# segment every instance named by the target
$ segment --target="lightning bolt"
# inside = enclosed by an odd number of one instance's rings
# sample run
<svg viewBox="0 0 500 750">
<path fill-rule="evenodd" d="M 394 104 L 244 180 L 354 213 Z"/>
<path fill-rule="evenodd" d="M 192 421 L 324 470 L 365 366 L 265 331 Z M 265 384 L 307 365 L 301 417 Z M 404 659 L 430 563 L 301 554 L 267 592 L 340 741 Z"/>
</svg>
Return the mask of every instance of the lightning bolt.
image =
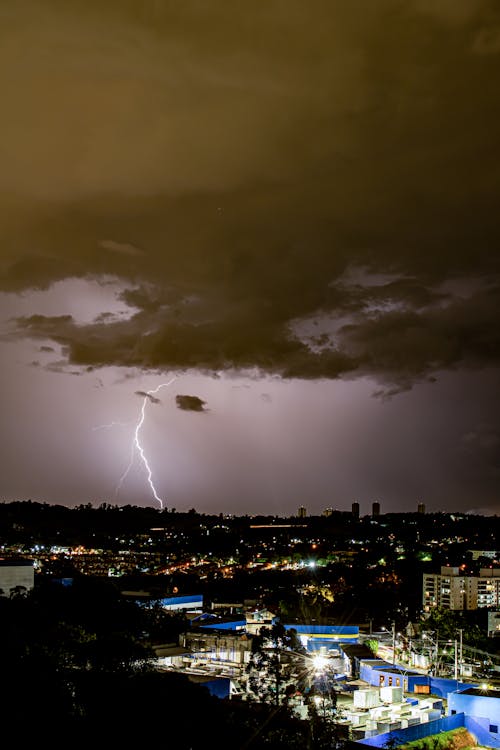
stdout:
<svg viewBox="0 0 500 750">
<path fill-rule="evenodd" d="M 147 479 L 153 495 L 155 499 L 159 504 L 161 510 L 164 507 L 163 502 L 157 491 L 153 481 L 152 471 L 140 441 L 140 432 L 145 420 L 146 412 L 146 407 L 149 397 L 159 392 L 162 388 L 170 386 L 176 379 L 175 377 L 165 383 L 162 383 L 154 389 L 145 392 L 143 399 L 140 416 L 134 431 L 134 437 L 131 448 L 130 460 L 116 487 L 115 494 L 116 498 L 133 465 L 136 452 L 138 453 L 147 471 Z"/>
</svg>

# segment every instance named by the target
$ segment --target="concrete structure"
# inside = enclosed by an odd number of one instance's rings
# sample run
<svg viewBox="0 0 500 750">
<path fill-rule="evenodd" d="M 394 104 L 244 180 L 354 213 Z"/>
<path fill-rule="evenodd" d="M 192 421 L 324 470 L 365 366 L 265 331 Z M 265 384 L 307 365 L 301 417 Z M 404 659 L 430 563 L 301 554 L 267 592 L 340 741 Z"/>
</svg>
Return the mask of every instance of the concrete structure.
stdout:
<svg viewBox="0 0 500 750">
<path fill-rule="evenodd" d="M 372 503 L 372 517 L 378 517 L 380 514 L 380 503 L 376 501 Z"/>
<path fill-rule="evenodd" d="M 421 514 L 425 514 L 425 509 L 426 511 L 425 504 L 421 502 L 420 502 L 417 505 L 417 513 Z"/>
<path fill-rule="evenodd" d="M 473 576 L 463 575 L 458 567 L 451 567 L 443 566 L 439 574 L 423 574 L 423 605 L 424 611 L 428 612 L 437 607 L 453 610 L 470 610 L 485 607 L 500 607 L 500 569 L 489 568 L 481 569 L 479 576 Z"/>
<path fill-rule="evenodd" d="M 462 692 L 451 693 L 448 697 L 448 712 L 452 715 L 463 712 L 468 718 L 473 720 L 489 737 L 486 741 L 489 747 L 500 747 L 500 691 L 487 690 L 483 690 L 475 688 L 471 688 Z M 483 737 L 482 743 L 486 742 Z M 471 731 L 475 731 L 471 726 Z"/>
<path fill-rule="evenodd" d="M 204 668 L 214 672 L 223 673 L 237 676 L 242 674 L 250 659 L 252 643 L 252 638 L 244 634 L 198 632 L 185 632 L 180 637 L 180 645 L 184 650 L 185 654 L 189 652 L 188 660 L 183 660 L 186 668 L 199 670 Z"/>
<path fill-rule="evenodd" d="M 472 556 L 472 560 L 475 561 L 482 557 L 489 558 L 487 559 L 495 560 L 500 554 L 493 550 L 467 550 Z"/>
<path fill-rule="evenodd" d="M 357 502 L 353 502 L 352 505 L 352 510 L 351 510 L 353 518 L 358 519 L 359 519 L 360 509 L 359 503 Z"/>
<path fill-rule="evenodd" d="M 403 688 L 396 686 L 380 686 L 380 698 L 383 703 L 399 703 L 403 702 Z"/>
<path fill-rule="evenodd" d="M 400 730 L 404 732 L 410 728 L 425 726 L 431 723 L 439 721 L 443 715 L 443 705 L 441 701 L 428 698 L 423 700 L 415 699 L 403 699 L 401 688 L 399 691 L 381 687 L 380 691 L 372 689 L 367 690 L 361 689 L 354 692 L 352 709 L 346 711 L 345 718 L 340 721 L 350 725 L 352 739 L 359 742 L 364 742 L 368 738 L 376 738 L 381 735 L 387 740 L 387 735 Z M 379 746 L 385 746 L 385 740 L 383 744 L 373 743 Z M 419 733 L 421 736 L 426 733 Z"/>
<path fill-rule="evenodd" d="M 379 690 L 371 688 L 363 689 L 356 690 L 353 694 L 353 707 L 364 709 L 373 708 L 379 706 L 382 702 L 380 698 Z"/>
<path fill-rule="evenodd" d="M 298 515 L 299 518 L 305 518 L 307 515 L 307 509 L 303 506 L 299 506 L 297 515 Z"/>
<path fill-rule="evenodd" d="M 154 646 L 154 651 L 156 659 L 156 663 L 157 667 L 177 670 L 181 670 L 191 663 L 191 653 L 189 649 L 173 644 L 162 644 Z"/>
<path fill-rule="evenodd" d="M 34 587 L 34 566 L 32 560 L 20 559 L 0 559 L 0 594 L 4 596 L 10 596 L 17 591 L 31 591 Z"/>
</svg>

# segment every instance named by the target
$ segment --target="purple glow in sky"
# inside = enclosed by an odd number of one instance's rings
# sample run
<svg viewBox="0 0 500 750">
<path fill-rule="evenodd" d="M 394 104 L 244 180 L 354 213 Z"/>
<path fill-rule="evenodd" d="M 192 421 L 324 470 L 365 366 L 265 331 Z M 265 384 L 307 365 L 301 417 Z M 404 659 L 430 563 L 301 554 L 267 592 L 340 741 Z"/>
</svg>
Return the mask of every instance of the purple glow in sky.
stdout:
<svg viewBox="0 0 500 750">
<path fill-rule="evenodd" d="M 413 511 L 420 500 L 431 510 L 498 511 L 500 466 L 500 300 L 498 191 L 500 150 L 495 124 L 500 116 L 500 17 L 495 0 L 378 0 L 247 3 L 150 0 L 24 1 L 1 8 L 0 82 L 3 100 L 0 127 L 0 313 L 3 392 L 0 497 L 73 504 L 103 501 L 157 506 L 143 461 L 135 459 L 123 482 L 143 402 L 146 416 L 139 432 L 159 495 L 168 507 L 203 511 L 293 513 L 303 504 L 314 514 L 329 506 L 347 510 L 355 499 L 367 513 L 376 498 L 384 511 Z M 159 404 L 142 395 L 175 377 L 173 385 L 158 392 Z"/>
</svg>

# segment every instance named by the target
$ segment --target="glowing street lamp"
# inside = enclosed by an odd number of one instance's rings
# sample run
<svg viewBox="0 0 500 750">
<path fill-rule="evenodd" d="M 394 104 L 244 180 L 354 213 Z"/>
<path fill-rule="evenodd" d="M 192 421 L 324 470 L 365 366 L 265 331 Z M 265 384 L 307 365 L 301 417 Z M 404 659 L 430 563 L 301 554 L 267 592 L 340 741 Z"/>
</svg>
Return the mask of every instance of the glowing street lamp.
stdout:
<svg viewBox="0 0 500 750">
<path fill-rule="evenodd" d="M 317 655 L 312 658 L 312 662 L 313 668 L 316 673 L 320 673 L 324 672 L 326 668 L 328 663 L 328 659 L 321 655 Z"/>
</svg>

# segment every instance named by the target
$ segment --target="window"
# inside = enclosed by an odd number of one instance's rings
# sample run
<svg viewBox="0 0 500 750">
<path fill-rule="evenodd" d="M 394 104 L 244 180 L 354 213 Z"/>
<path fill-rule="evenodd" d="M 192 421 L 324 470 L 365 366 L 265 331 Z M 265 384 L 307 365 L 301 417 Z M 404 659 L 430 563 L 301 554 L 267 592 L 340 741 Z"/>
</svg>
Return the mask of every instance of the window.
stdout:
<svg viewBox="0 0 500 750">
<path fill-rule="evenodd" d="M 490 732 L 493 733 L 498 734 L 498 725 L 496 725 L 490 724 L 489 729 Z"/>
</svg>

